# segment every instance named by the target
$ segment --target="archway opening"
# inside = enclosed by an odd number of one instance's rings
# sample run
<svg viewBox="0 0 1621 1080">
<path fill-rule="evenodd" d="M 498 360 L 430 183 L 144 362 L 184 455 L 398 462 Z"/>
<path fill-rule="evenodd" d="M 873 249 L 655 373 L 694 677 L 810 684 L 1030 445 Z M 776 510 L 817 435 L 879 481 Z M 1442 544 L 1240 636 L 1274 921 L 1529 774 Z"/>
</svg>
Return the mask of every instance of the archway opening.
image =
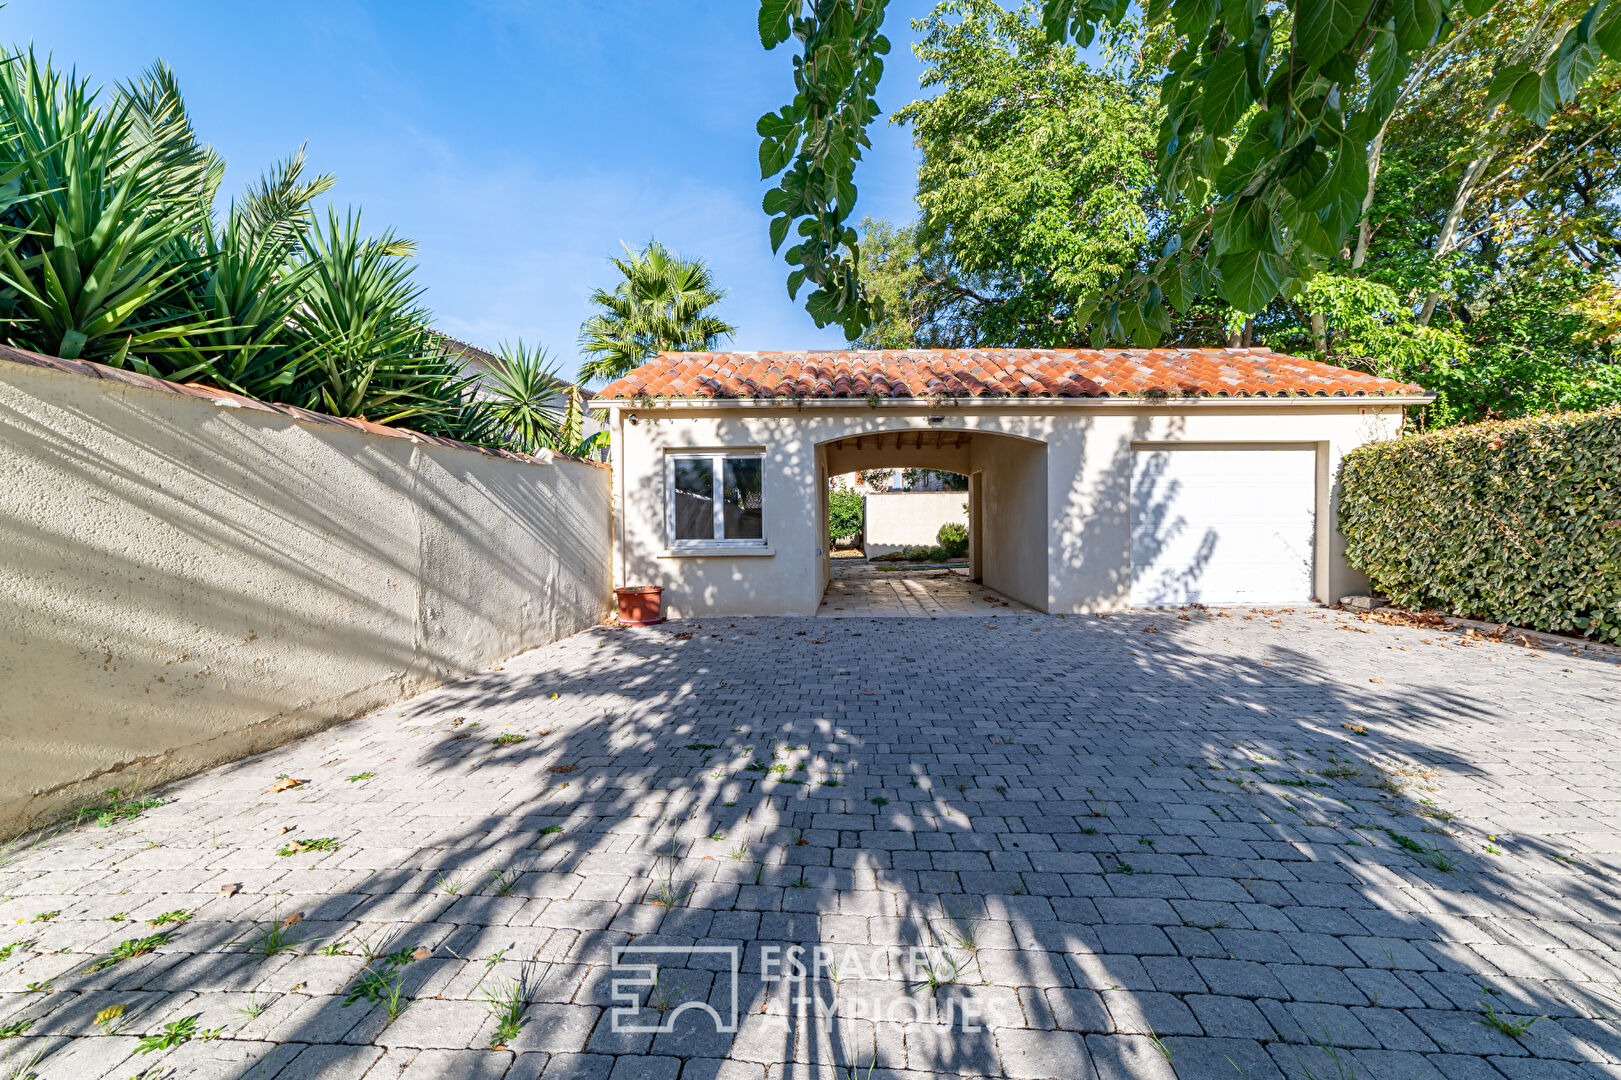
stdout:
<svg viewBox="0 0 1621 1080">
<path fill-rule="evenodd" d="M 1048 539 L 1045 444 L 1028 439 L 977 430 L 913 428 L 848 435 L 816 447 L 824 541 L 821 562 L 822 614 L 981 615 L 1046 609 Z"/>
</svg>

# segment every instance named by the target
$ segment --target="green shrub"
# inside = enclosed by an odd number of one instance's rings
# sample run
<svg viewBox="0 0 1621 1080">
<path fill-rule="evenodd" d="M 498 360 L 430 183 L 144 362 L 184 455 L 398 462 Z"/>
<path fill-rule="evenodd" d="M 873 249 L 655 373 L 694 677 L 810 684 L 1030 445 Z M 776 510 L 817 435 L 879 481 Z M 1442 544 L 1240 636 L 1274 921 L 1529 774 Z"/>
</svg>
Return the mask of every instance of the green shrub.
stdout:
<svg viewBox="0 0 1621 1080">
<path fill-rule="evenodd" d="M 1551 631 L 1575 631 L 1604 641 L 1621 642 L 1621 405 L 1590 413 L 1569 413 L 1447 429 L 1430 434 L 1364 446 L 1346 456 L 1341 471 L 1340 528 L 1347 540 L 1347 559 L 1397 604 Z"/>
<path fill-rule="evenodd" d="M 967 554 L 970 543 L 969 529 L 961 523 L 949 522 L 942 525 L 937 533 L 937 546 L 946 558 L 957 558 Z"/>
<path fill-rule="evenodd" d="M 864 527 L 864 498 L 852 490 L 834 488 L 828 496 L 829 539 L 834 542 L 860 536 Z"/>
</svg>

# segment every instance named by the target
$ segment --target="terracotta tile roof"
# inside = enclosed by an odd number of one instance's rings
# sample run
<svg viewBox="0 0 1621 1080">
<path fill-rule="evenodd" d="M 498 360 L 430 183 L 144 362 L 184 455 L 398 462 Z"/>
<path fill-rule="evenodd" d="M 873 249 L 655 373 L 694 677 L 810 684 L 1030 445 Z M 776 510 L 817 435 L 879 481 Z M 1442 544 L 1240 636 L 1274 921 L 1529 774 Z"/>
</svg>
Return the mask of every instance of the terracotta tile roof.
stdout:
<svg viewBox="0 0 1621 1080">
<path fill-rule="evenodd" d="M 1422 387 L 1263 349 L 1160 349 L 1068 350 L 1027 349 L 690 353 L 664 353 L 599 391 L 597 400 L 768 398 L 1000 398 L 1011 397 L 1096 398 L 1122 396 L 1337 396 L 1426 395 Z"/>
</svg>

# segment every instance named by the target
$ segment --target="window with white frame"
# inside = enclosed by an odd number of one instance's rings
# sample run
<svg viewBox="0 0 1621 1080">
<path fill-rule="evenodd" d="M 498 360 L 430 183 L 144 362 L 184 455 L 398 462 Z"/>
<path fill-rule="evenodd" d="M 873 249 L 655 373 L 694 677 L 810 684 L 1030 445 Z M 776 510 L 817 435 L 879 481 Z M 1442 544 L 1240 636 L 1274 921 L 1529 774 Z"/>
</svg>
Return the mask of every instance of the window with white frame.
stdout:
<svg viewBox="0 0 1621 1080">
<path fill-rule="evenodd" d="M 697 452 L 666 455 L 667 520 L 670 547 L 763 546 L 763 456 L 759 453 Z"/>
</svg>

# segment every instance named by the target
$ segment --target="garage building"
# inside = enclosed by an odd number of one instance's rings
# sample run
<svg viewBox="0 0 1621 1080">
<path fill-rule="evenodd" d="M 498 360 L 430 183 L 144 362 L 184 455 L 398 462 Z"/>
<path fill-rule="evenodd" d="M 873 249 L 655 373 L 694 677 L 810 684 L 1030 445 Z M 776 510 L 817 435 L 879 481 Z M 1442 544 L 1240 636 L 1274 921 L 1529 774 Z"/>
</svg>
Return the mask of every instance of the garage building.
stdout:
<svg viewBox="0 0 1621 1080">
<path fill-rule="evenodd" d="M 1043 612 L 1080 613 L 1180 604 L 1280 604 L 1332 600 L 1365 584 L 1345 562 L 1336 523 L 1336 472 L 1342 455 L 1363 443 L 1400 435 L 1405 407 L 1432 399 L 1417 386 L 1262 349 L 1152 349 L 1148 350 L 943 350 L 661 354 L 596 395 L 613 436 L 615 585 L 663 585 L 665 613 L 673 616 L 814 614 L 830 578 L 826 501 L 829 477 L 860 470 L 917 467 L 958 472 L 969 477 L 970 575 L 988 588 Z"/>
</svg>

